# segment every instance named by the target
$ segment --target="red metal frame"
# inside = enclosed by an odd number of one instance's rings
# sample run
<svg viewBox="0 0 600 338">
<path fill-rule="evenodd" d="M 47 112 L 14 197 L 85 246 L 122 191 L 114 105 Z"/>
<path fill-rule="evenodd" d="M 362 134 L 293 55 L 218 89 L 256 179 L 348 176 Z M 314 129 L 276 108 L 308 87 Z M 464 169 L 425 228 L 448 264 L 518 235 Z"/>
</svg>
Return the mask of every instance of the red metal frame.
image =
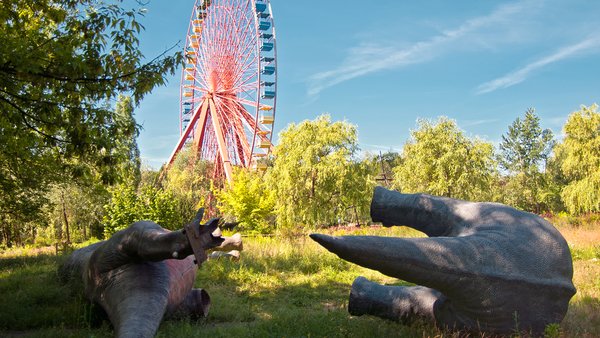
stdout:
<svg viewBox="0 0 600 338">
<path fill-rule="evenodd" d="M 181 101 L 180 114 L 180 138 L 168 162 L 168 166 L 173 162 L 179 152 L 188 144 L 192 144 L 201 159 L 215 162 L 213 178 L 225 177 L 227 181 L 231 181 L 233 166 L 249 167 L 260 156 L 266 156 L 271 149 L 273 123 L 259 123 L 260 115 L 266 110 L 275 115 L 275 98 L 265 99 L 260 95 L 265 89 L 261 81 L 263 77 L 262 70 L 266 63 L 262 61 L 265 55 L 261 48 L 265 31 L 260 29 L 260 22 L 269 22 L 271 28 L 267 33 L 271 36 L 269 40 L 275 48 L 270 53 L 269 65 L 276 67 L 275 33 L 269 0 L 197 0 L 193 10 L 187 35 L 185 52 L 189 60 L 182 73 L 180 92 Z M 268 11 L 256 12 L 257 4 L 268 5 Z M 276 92 L 276 73 L 268 79 L 275 84 L 271 86 Z M 207 3 L 206 10 L 201 10 L 202 5 Z"/>
</svg>

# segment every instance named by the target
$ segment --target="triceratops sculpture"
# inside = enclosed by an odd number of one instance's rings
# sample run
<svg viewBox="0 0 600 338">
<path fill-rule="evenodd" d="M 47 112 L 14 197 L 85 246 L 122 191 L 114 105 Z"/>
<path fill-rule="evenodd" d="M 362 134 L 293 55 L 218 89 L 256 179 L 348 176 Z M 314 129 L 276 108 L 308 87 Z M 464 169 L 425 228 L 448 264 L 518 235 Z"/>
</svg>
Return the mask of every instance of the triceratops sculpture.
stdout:
<svg viewBox="0 0 600 338">
<path fill-rule="evenodd" d="M 105 311 L 114 327 L 117 337 L 153 337 L 163 318 L 187 316 L 202 317 L 207 315 L 210 304 L 210 297 L 205 290 L 193 288 L 197 268 L 206 258 L 205 250 L 216 250 L 225 251 L 242 248 L 241 237 L 237 234 L 231 237 L 222 237 L 218 227 L 219 219 L 213 219 L 205 224 L 199 224 L 203 214 L 202 208 L 192 222 L 179 231 L 169 231 L 150 221 L 136 222 L 126 229 L 115 233 L 111 238 L 74 251 L 59 269 L 59 274 L 64 281 L 83 282 L 83 287 L 86 298 L 99 305 Z"/>
</svg>

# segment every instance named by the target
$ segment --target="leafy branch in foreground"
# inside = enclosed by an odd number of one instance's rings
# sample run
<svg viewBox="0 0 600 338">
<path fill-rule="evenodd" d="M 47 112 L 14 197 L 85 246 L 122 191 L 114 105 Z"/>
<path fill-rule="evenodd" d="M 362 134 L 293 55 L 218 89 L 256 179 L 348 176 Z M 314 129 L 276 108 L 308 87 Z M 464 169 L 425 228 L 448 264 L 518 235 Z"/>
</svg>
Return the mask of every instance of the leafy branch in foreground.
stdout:
<svg viewBox="0 0 600 338">
<path fill-rule="evenodd" d="M 165 83 L 164 74 L 173 73 L 182 60 L 181 54 L 168 51 L 148 62 L 139 50 L 139 35 L 143 28 L 138 19 L 143 13 L 143 8 L 127 9 L 122 1 L 80 0 L 3 0 L 0 4 L 0 218 L 6 222 L 20 222 L 34 218 L 45 202 L 41 196 L 49 184 L 74 178 L 85 179 L 96 177 L 107 184 L 122 180 L 119 171 L 113 169 L 119 166 L 124 157 L 120 155 L 123 139 L 135 138 L 140 127 L 131 123 L 114 106 L 119 94 L 126 94 L 132 97 L 131 105 L 135 106 L 154 88 Z"/>
</svg>

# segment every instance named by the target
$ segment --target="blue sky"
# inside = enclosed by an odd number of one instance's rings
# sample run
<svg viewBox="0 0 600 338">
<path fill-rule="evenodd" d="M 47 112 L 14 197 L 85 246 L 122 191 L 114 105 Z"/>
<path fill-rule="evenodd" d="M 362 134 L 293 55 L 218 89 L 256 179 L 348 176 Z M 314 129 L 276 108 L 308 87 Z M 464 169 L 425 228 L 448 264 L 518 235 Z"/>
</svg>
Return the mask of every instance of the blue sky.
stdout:
<svg viewBox="0 0 600 338">
<path fill-rule="evenodd" d="M 335 120 L 346 120 L 358 126 L 360 147 L 364 151 L 401 150 L 418 118 L 435 118 L 442 115 L 455 119 L 468 135 L 497 143 L 510 124 L 532 106 L 541 118 L 543 127 L 552 129 L 559 138 L 566 117 L 581 106 L 600 102 L 600 0 L 455 1 L 437 0 L 406 1 L 388 0 L 373 1 L 339 0 L 314 1 L 272 0 L 278 43 L 278 100 L 275 135 L 289 124 L 327 113 Z M 179 137 L 179 70 L 169 81 L 167 86 L 155 89 L 136 110 L 136 118 L 143 128 L 138 141 L 143 162 L 157 169 L 166 161 Z M 194 0 L 161 1 L 153 0 L 147 6 L 148 12 L 141 22 L 147 27 L 140 37 L 142 51 L 149 59 L 177 43 L 182 48 Z"/>
</svg>

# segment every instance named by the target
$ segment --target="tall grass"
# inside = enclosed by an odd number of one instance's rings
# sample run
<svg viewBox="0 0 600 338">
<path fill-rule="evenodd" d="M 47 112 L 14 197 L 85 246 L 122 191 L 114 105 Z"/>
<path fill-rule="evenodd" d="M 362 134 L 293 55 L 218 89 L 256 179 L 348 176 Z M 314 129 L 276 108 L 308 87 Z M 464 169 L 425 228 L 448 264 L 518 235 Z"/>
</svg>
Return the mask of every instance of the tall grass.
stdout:
<svg viewBox="0 0 600 338">
<path fill-rule="evenodd" d="M 437 337 L 458 335 L 440 331 L 428 323 L 419 322 L 409 326 L 369 316 L 352 317 L 346 311 L 351 282 L 360 275 L 383 284 L 406 285 L 406 283 L 342 260 L 320 247 L 306 236 L 292 238 L 272 237 L 252 237 L 244 239 L 244 249 L 240 261 L 216 260 L 206 262 L 197 273 L 196 286 L 206 289 L 212 297 L 212 305 L 208 318 L 202 320 L 164 321 L 159 330 L 158 337 Z M 110 337 L 113 333 L 107 321 L 95 322 L 90 305 L 57 281 L 56 268 L 61 258 L 49 252 L 13 252 L 0 253 L 0 336 L 39 337 Z M 600 264 L 595 251 L 600 230 L 590 229 L 588 233 L 582 233 L 580 228 L 561 226 L 561 230 L 569 242 L 574 254 L 575 282 L 578 292 L 571 302 L 568 314 L 560 327 L 553 328 L 548 332 L 567 337 L 600 337 Z M 362 234 L 405 237 L 421 236 L 418 232 L 404 228 L 389 228 L 328 229 L 333 234 Z"/>
</svg>

